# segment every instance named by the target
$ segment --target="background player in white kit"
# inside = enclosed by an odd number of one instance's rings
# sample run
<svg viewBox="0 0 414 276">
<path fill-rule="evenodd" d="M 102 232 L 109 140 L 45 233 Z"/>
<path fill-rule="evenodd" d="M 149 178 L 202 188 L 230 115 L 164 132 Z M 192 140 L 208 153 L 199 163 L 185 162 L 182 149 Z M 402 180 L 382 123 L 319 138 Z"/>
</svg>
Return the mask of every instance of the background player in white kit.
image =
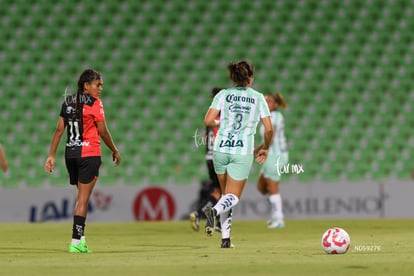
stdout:
<svg viewBox="0 0 414 276">
<path fill-rule="evenodd" d="M 276 166 L 283 167 L 288 161 L 288 155 L 286 139 L 284 131 L 284 117 L 279 108 L 287 109 L 287 104 L 283 96 L 279 93 L 274 94 L 270 94 L 265 96 L 269 109 L 271 112 L 271 118 L 274 131 L 273 141 L 269 149 L 268 157 L 263 165 L 261 173 L 258 180 L 257 187 L 260 192 L 264 195 L 267 194 L 271 209 L 271 214 L 267 224 L 268 228 L 282 228 L 285 226 L 282 205 L 282 201 L 279 189 L 279 184 L 281 177 L 280 170 Z M 257 152 L 261 149 L 261 145 L 254 150 Z M 264 128 L 262 125 L 261 130 L 262 135 L 264 132 Z"/>
</svg>

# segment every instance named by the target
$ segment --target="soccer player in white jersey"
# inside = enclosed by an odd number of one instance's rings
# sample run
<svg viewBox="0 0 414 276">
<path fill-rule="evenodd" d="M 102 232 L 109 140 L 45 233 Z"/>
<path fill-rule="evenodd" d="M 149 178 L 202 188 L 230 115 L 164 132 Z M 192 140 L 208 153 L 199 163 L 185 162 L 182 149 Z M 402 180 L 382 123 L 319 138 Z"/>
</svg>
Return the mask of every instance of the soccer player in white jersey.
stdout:
<svg viewBox="0 0 414 276">
<path fill-rule="evenodd" d="M 211 105 L 205 116 L 205 125 L 212 127 L 219 126 L 214 146 L 213 157 L 214 168 L 216 172 L 221 186 L 222 196 L 215 206 L 205 208 L 206 222 L 205 231 L 208 236 L 212 236 L 214 232 L 216 216 L 219 215 L 222 229 L 222 248 L 228 248 L 232 247 L 230 235 L 232 220 L 231 211 L 238 203 L 249 175 L 254 157 L 258 163 L 262 164 L 266 159 L 273 135 L 273 129 L 269 110 L 263 94 L 251 88 L 254 78 L 254 66 L 248 61 L 231 62 L 228 66 L 230 78 L 234 83 L 234 87 L 222 90 L 215 96 Z M 254 137 L 258 122 L 261 121 L 265 130 L 264 137 L 264 143 L 254 156 Z M 215 119 L 220 112 L 220 121 Z"/>
<path fill-rule="evenodd" d="M 258 180 L 257 187 L 260 192 L 264 195 L 267 195 L 271 208 L 271 214 L 267 225 L 269 229 L 276 228 L 282 228 L 285 226 L 282 205 L 282 201 L 279 189 L 279 183 L 281 178 L 280 169 L 282 167 L 288 162 L 288 154 L 284 129 L 284 117 L 279 108 L 287 109 L 287 104 L 283 96 L 279 93 L 274 94 L 270 94 L 265 96 L 271 115 L 272 123 L 274 131 L 273 141 L 269 149 L 268 157 L 263 165 L 261 173 Z M 261 133 L 264 134 L 264 128 L 262 125 L 261 129 Z M 261 145 L 255 149 L 255 152 L 260 150 Z"/>
</svg>

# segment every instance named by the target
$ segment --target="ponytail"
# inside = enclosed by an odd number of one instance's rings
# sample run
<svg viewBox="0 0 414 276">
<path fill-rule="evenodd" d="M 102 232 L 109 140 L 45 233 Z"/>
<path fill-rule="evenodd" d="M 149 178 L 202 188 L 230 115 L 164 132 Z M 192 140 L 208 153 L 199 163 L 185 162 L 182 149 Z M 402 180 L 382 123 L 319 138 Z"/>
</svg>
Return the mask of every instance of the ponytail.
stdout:
<svg viewBox="0 0 414 276">
<path fill-rule="evenodd" d="M 255 69 L 254 68 L 253 64 L 248 61 L 240 61 L 236 63 L 234 62 L 229 63 L 227 67 L 229 71 L 230 77 L 231 80 L 237 85 L 243 86 L 247 86 L 249 83 L 251 77 L 253 77 Z"/>
<path fill-rule="evenodd" d="M 84 90 L 84 85 L 85 83 L 89 83 L 93 81 L 102 79 L 102 77 L 101 73 L 95 70 L 91 69 L 87 69 L 83 71 L 78 80 L 78 82 L 77 87 L 78 85 L 76 96 L 75 111 L 72 116 L 72 120 L 78 120 L 80 121 L 82 117 L 82 107 L 81 103 L 82 99 L 82 95 Z"/>
</svg>

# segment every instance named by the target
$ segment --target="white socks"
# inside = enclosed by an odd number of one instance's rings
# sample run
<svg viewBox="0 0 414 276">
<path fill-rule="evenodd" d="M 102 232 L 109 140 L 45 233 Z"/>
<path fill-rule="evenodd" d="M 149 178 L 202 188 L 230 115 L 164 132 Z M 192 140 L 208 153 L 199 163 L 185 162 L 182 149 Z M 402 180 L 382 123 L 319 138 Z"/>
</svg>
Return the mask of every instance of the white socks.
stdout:
<svg viewBox="0 0 414 276">
<path fill-rule="evenodd" d="M 232 222 L 232 210 L 228 210 L 220 215 L 220 219 L 221 229 L 222 239 L 229 238 L 230 238 L 230 234 Z"/>
<path fill-rule="evenodd" d="M 78 245 L 80 242 L 81 241 L 77 239 L 73 239 L 72 237 L 71 244 L 74 245 Z"/>
<path fill-rule="evenodd" d="M 232 194 L 224 194 L 213 208 L 216 210 L 216 215 L 220 215 L 220 219 L 222 236 L 223 239 L 228 238 L 230 238 L 230 234 L 232 222 L 232 208 L 236 206 L 238 204 L 239 200 L 239 199 L 236 195 Z"/>
<path fill-rule="evenodd" d="M 282 208 L 282 201 L 280 193 L 276 194 L 274 194 L 269 196 L 269 200 L 271 207 L 271 218 L 274 219 L 282 219 L 284 218 Z"/>
<path fill-rule="evenodd" d="M 81 242 L 79 241 L 85 241 L 85 236 L 81 236 L 81 239 L 80 240 L 76 239 L 74 239 L 72 238 L 71 244 L 76 245 L 77 245 Z"/>
<path fill-rule="evenodd" d="M 229 211 L 238 204 L 239 200 L 239 199 L 236 195 L 232 194 L 229 193 L 222 196 L 215 206 L 213 207 L 216 211 L 218 216 L 224 213 L 225 212 Z"/>
</svg>

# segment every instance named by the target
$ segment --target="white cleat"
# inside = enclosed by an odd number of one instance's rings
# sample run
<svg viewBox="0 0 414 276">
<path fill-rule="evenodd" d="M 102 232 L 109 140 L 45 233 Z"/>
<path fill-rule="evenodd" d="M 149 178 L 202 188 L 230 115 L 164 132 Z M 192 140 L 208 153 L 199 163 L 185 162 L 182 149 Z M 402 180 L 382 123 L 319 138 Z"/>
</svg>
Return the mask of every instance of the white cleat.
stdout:
<svg viewBox="0 0 414 276">
<path fill-rule="evenodd" d="M 279 219 L 280 220 L 272 220 L 268 221 L 268 225 L 266 226 L 270 229 L 279 228 L 284 228 L 285 226 L 285 225 L 284 221 Z"/>
</svg>

